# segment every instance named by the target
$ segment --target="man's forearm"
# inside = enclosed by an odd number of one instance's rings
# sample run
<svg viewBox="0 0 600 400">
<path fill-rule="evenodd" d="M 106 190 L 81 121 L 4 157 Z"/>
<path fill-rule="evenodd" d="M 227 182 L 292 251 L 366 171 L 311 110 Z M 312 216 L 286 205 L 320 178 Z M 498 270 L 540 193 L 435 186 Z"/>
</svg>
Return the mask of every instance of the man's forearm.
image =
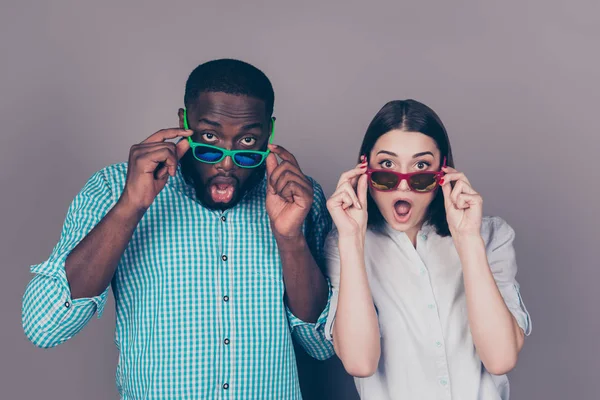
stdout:
<svg viewBox="0 0 600 400">
<path fill-rule="evenodd" d="M 136 228 L 144 213 L 129 206 L 124 202 L 119 201 L 100 222 L 73 250 L 66 259 L 65 269 L 71 292 L 72 299 L 98 296 L 107 288 L 111 281 L 119 261 L 123 254 Z"/>
<path fill-rule="evenodd" d="M 304 237 L 303 236 L 297 239 L 278 239 L 277 242 L 283 267 L 283 274 L 286 291 L 286 301 L 289 308 L 293 314 L 303 321 L 312 323 L 317 321 L 319 316 L 326 306 L 328 297 L 327 283 L 323 274 L 316 262 Z"/>
</svg>

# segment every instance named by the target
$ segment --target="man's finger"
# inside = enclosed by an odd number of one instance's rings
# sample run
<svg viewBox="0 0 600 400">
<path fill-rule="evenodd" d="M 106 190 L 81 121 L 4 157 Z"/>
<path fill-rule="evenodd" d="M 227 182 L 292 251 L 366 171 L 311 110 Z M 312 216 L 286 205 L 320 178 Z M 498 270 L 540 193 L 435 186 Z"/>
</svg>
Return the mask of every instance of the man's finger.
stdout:
<svg viewBox="0 0 600 400">
<path fill-rule="evenodd" d="M 164 164 L 159 168 L 159 172 L 162 168 L 166 168 L 168 173 L 172 176 L 176 175 L 177 161 L 175 154 L 172 149 L 166 148 L 155 150 L 145 154 L 138 159 L 139 161 L 144 163 L 142 169 L 143 172 L 148 173 L 157 173 L 157 165 Z"/>
<path fill-rule="evenodd" d="M 295 182 L 299 185 L 303 187 L 307 192 L 312 192 L 313 188 L 311 183 L 303 176 L 298 175 L 297 173 L 292 170 L 286 170 L 281 174 L 279 176 L 277 181 L 273 182 L 272 185 L 276 193 L 281 193 L 286 184 L 290 182 Z M 274 174 L 277 172 L 276 170 Z"/>
<path fill-rule="evenodd" d="M 267 183 L 267 187 L 270 193 L 274 194 L 275 190 L 272 184 L 271 183 L 271 179 L 270 179 L 272 175 L 274 170 L 277 168 L 278 164 L 277 158 L 274 154 L 270 154 L 267 156 L 266 163 Z"/>
<path fill-rule="evenodd" d="M 282 146 L 270 144 L 269 149 L 283 160 L 287 161 L 299 168 L 299 165 L 295 157 L 295 156 L 283 147 Z"/>
<path fill-rule="evenodd" d="M 182 138 L 176 145 L 176 152 L 177 158 L 178 160 L 182 158 L 186 152 L 190 149 L 190 144 L 187 138 Z"/>
<path fill-rule="evenodd" d="M 162 142 L 168 139 L 174 139 L 178 137 L 188 137 L 193 134 L 193 130 L 187 130 L 179 128 L 170 128 L 168 129 L 164 129 L 157 132 L 150 136 L 141 143 L 153 143 Z"/>
<path fill-rule="evenodd" d="M 308 190 L 296 181 L 288 181 L 282 189 L 277 193 L 288 202 L 293 202 L 303 208 L 308 208 L 312 203 L 312 195 L 307 191 Z"/>
<path fill-rule="evenodd" d="M 309 181 L 299 169 L 292 164 L 286 161 L 282 161 L 272 173 L 269 179 L 271 184 L 277 189 L 281 181 L 287 179 L 297 179 L 301 181 L 307 188 L 311 188 L 312 186 L 311 182 Z"/>
</svg>

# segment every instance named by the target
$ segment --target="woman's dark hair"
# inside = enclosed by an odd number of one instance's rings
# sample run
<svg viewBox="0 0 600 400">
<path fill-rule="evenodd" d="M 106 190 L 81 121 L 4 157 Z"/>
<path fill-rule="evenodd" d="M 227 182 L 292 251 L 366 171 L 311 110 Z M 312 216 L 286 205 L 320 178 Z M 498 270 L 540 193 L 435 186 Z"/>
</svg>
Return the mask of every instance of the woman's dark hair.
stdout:
<svg viewBox="0 0 600 400">
<path fill-rule="evenodd" d="M 408 132 L 419 132 L 432 138 L 436 143 L 442 158 L 446 157 L 448 166 L 454 167 L 452 153 L 446 129 L 437 114 L 430 107 L 411 99 L 391 101 L 385 104 L 372 120 L 367 130 L 361 146 L 359 157 L 363 155 L 369 156 L 375 144 L 380 137 L 393 130 L 400 130 Z M 449 236 L 450 232 L 447 224 L 443 193 L 438 188 L 427 210 L 424 222 L 431 224 L 440 236 Z M 367 204 L 368 208 L 368 225 L 374 227 L 382 226 L 384 219 L 372 197 L 368 194 Z"/>
</svg>

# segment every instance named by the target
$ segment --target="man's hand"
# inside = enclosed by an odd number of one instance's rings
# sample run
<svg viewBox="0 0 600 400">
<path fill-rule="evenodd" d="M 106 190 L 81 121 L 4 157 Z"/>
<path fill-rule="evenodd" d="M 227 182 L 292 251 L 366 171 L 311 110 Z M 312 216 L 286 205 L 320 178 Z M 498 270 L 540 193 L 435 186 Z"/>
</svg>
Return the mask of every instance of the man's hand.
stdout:
<svg viewBox="0 0 600 400">
<path fill-rule="evenodd" d="M 137 211 L 145 212 L 150 206 L 160 191 L 164 188 L 169 176 L 175 176 L 179 160 L 189 148 L 189 141 L 184 139 L 193 135 L 193 131 L 176 128 L 159 130 L 139 144 L 132 146 L 130 150 L 126 183 L 120 202 Z M 174 139 L 178 137 L 184 137 L 176 144 L 164 141 L 168 139 Z"/>
<path fill-rule="evenodd" d="M 271 152 L 266 160 L 267 180 L 267 188 L 266 209 L 271 221 L 271 227 L 277 239 L 296 239 L 302 237 L 302 225 L 312 205 L 314 192 L 312 184 L 302 172 L 295 157 L 283 147 L 275 145 L 268 145 Z M 278 163 L 276 155 L 280 157 L 282 161 Z"/>
</svg>

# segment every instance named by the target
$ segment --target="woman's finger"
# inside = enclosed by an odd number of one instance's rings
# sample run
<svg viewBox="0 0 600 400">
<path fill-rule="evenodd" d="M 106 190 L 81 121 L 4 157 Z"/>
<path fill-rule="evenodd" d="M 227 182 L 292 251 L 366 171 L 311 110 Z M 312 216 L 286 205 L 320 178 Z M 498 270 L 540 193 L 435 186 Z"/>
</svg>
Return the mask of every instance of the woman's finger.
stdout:
<svg viewBox="0 0 600 400">
<path fill-rule="evenodd" d="M 467 182 L 460 180 L 458 181 L 457 181 L 452 191 L 451 195 L 451 199 L 454 204 L 458 204 L 457 203 L 458 196 L 462 193 L 471 194 L 477 194 L 477 192 L 472 189 L 470 185 Z"/>
<path fill-rule="evenodd" d="M 340 186 L 339 190 L 344 190 L 349 195 L 353 202 L 353 205 L 359 209 L 363 208 L 362 207 L 354 188 L 353 188 L 349 182 L 345 182 Z"/>
<path fill-rule="evenodd" d="M 365 173 L 367 169 L 366 167 L 366 163 L 359 164 L 353 169 L 345 172 L 341 175 L 337 185 L 337 187 L 341 186 L 345 182 L 349 182 L 354 187 L 359 176 Z"/>
</svg>

